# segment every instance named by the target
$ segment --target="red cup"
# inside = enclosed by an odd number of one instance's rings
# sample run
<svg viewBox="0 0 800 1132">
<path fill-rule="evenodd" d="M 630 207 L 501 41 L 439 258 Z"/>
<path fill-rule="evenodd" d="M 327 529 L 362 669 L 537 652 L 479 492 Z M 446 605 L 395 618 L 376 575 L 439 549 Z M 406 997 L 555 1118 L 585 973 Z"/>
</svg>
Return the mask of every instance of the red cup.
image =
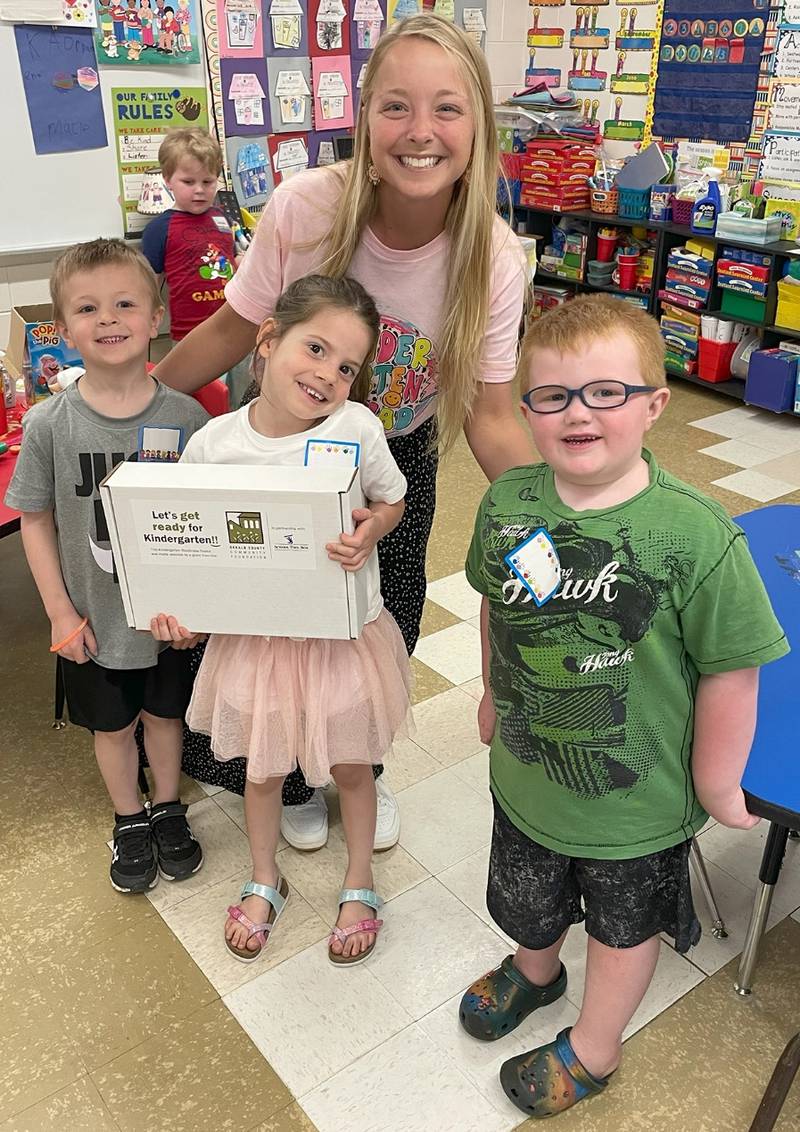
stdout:
<svg viewBox="0 0 800 1132">
<path fill-rule="evenodd" d="M 632 263 L 625 263 L 619 262 L 618 268 L 619 287 L 623 290 L 634 290 L 636 285 L 637 267 L 636 262 Z"/>
<path fill-rule="evenodd" d="M 605 236 L 598 234 L 597 239 L 597 260 L 603 262 L 612 262 L 616 246 L 617 238 Z"/>
</svg>

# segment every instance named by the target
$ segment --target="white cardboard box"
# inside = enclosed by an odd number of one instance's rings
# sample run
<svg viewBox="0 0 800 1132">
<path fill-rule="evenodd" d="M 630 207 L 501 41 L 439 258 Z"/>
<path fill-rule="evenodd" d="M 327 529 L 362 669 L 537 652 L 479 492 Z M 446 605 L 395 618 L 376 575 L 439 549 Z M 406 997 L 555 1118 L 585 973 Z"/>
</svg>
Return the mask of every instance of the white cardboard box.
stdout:
<svg viewBox="0 0 800 1132">
<path fill-rule="evenodd" d="M 124 462 L 100 484 L 128 625 L 149 630 L 151 617 L 160 612 L 172 614 L 190 631 L 259 635 L 347 639 L 359 637 L 368 608 L 365 571 L 350 573 L 328 558 L 325 546 L 353 529 L 352 510 L 364 504 L 358 471 L 354 468 L 245 466 Z"/>
</svg>

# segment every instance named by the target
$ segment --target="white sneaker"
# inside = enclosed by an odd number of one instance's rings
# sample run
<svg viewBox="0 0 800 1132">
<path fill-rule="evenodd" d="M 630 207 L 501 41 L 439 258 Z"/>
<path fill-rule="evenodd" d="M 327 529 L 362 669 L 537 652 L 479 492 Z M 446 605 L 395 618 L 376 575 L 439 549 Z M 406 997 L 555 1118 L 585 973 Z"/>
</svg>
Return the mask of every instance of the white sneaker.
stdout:
<svg viewBox="0 0 800 1132">
<path fill-rule="evenodd" d="M 397 843 L 400 833 L 400 813 L 396 798 L 383 773 L 376 781 L 377 803 L 377 816 L 374 848 L 377 852 L 387 850 Z"/>
<path fill-rule="evenodd" d="M 312 851 L 322 848 L 328 841 L 328 815 L 327 804 L 322 789 L 315 789 L 312 798 L 305 804 L 283 807 L 281 817 L 281 834 L 291 847 L 304 851 Z"/>
</svg>

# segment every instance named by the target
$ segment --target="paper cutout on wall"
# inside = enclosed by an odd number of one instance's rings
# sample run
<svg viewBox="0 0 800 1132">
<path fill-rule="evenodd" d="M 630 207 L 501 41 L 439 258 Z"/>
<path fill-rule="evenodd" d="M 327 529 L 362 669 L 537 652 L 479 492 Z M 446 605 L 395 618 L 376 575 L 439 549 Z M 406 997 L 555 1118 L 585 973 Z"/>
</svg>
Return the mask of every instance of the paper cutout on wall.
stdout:
<svg viewBox="0 0 800 1132">
<path fill-rule="evenodd" d="M 270 117 L 265 104 L 269 87 L 265 60 L 238 56 L 234 58 L 223 58 L 220 63 L 223 98 L 223 116 L 226 136 L 263 135 L 270 124 Z"/>
<path fill-rule="evenodd" d="M 479 47 L 482 46 L 483 38 L 486 29 L 486 25 L 484 13 L 481 8 L 473 7 L 463 9 L 462 21 L 465 31 L 475 40 Z"/>
<path fill-rule="evenodd" d="M 543 47 L 561 47 L 564 41 L 564 28 L 557 26 L 540 26 L 539 22 L 541 14 L 539 7 L 534 7 L 533 12 L 533 23 L 528 32 L 527 42 L 530 48 Z M 580 9 L 581 17 L 585 9 Z"/>
<path fill-rule="evenodd" d="M 312 59 L 312 68 L 315 116 L 315 122 L 327 129 L 349 128 L 353 126 L 353 104 L 351 88 L 350 62 L 348 56 L 330 56 Z"/>
<path fill-rule="evenodd" d="M 646 95 L 649 89 L 649 71 L 637 71 L 629 72 L 625 71 L 627 52 L 623 50 L 617 52 L 616 71 L 611 77 L 610 88 L 612 92 L 619 93 L 637 94 Z"/>
<path fill-rule="evenodd" d="M 346 11 L 342 0 L 319 0 L 315 19 L 316 29 L 316 44 L 319 49 L 326 52 L 335 51 L 341 51 L 343 47 L 343 23 L 345 19 Z"/>
<path fill-rule="evenodd" d="M 591 10 L 585 7 L 577 8 L 575 28 L 570 31 L 570 49 L 583 49 L 594 50 L 608 48 L 610 40 L 610 28 L 597 27 L 598 10 L 596 8 Z M 623 9 L 626 15 L 628 10 Z"/>
<path fill-rule="evenodd" d="M 455 0 L 435 0 L 434 6 L 433 10 L 435 14 L 452 21 L 455 21 Z"/>
<path fill-rule="evenodd" d="M 622 118 L 623 98 L 617 94 L 614 100 L 614 117 L 603 122 L 603 134 L 606 139 L 620 141 L 639 141 L 644 137 L 645 123 L 644 119 L 634 118 Z"/>
<path fill-rule="evenodd" d="M 307 114 L 307 102 L 312 93 L 301 70 L 281 70 L 275 83 L 274 92 L 278 100 L 280 121 L 285 125 L 291 125 L 295 127 L 303 125 Z"/>
<path fill-rule="evenodd" d="M 351 49 L 355 52 L 365 53 L 371 51 L 377 42 L 383 29 L 384 13 L 379 0 L 354 0 L 352 12 L 353 29 L 351 33 Z"/>
<path fill-rule="evenodd" d="M 228 164 L 235 193 L 239 204 L 256 213 L 262 210 L 273 190 L 274 183 L 266 135 L 263 134 L 251 140 L 233 137 L 227 138 L 225 144 Z"/>
<path fill-rule="evenodd" d="M 216 0 L 219 52 L 221 57 L 239 57 L 246 55 L 258 57 L 263 55 L 263 42 L 261 10 L 257 0 Z"/>
<path fill-rule="evenodd" d="M 166 3 L 155 0 L 97 0 L 98 24 L 95 39 L 98 60 L 101 64 L 111 66 L 153 66 L 193 64 L 200 61 L 200 27 L 197 0 L 170 0 Z"/>
<path fill-rule="evenodd" d="M 573 49 L 572 53 L 573 59 L 572 66 L 568 74 L 568 88 L 574 90 L 590 90 L 597 91 L 605 89 L 608 76 L 607 72 L 596 69 L 599 51 L 595 49 L 590 52 L 586 49 L 580 51 Z"/>
<path fill-rule="evenodd" d="M 417 14 L 422 11 L 422 0 L 388 0 L 388 9 L 387 14 L 389 27 L 396 22 L 409 16 Z"/>
<path fill-rule="evenodd" d="M 302 133 L 289 136 L 281 135 L 271 135 L 267 138 L 274 176 L 276 186 L 283 180 L 308 167 L 309 157 L 306 139 Z"/>
<path fill-rule="evenodd" d="M 636 7 L 628 9 L 623 7 L 620 11 L 620 24 L 615 37 L 615 47 L 621 51 L 644 51 L 651 52 L 654 47 L 657 33 L 655 28 L 647 30 L 635 27 L 638 14 Z"/>
<path fill-rule="evenodd" d="M 76 28 L 96 27 L 96 14 L 94 0 L 0 0 L 0 20 L 13 23 L 36 24 L 44 24 L 54 27 L 62 26 Z"/>
<path fill-rule="evenodd" d="M 272 38 L 275 48 L 298 50 L 302 44 L 301 23 L 303 12 L 299 0 L 270 0 L 270 15 Z"/>
<path fill-rule="evenodd" d="M 103 148 L 108 144 L 100 90 L 98 85 L 97 64 L 91 29 L 51 27 L 32 25 L 17 25 L 14 29 L 17 50 L 35 150 L 38 155 Z"/>
</svg>

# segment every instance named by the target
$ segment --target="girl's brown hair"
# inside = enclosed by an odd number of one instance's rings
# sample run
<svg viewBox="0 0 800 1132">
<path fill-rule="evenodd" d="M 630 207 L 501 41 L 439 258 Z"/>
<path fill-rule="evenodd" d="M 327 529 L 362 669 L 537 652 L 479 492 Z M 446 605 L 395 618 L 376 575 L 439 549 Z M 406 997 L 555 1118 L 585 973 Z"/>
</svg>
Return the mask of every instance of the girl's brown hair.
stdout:
<svg viewBox="0 0 800 1132">
<path fill-rule="evenodd" d="M 380 317 L 372 296 L 355 280 L 346 276 L 339 277 L 308 275 L 293 282 L 280 294 L 273 311 L 260 327 L 253 359 L 253 376 L 259 386 L 263 377 L 265 360 L 260 351 L 261 346 L 268 341 L 281 338 L 290 329 L 307 321 L 322 310 L 332 308 L 348 311 L 360 318 L 370 333 L 370 345 L 351 387 L 348 399 L 365 404 L 370 390 L 373 358 L 376 350 L 380 327 Z"/>
</svg>

